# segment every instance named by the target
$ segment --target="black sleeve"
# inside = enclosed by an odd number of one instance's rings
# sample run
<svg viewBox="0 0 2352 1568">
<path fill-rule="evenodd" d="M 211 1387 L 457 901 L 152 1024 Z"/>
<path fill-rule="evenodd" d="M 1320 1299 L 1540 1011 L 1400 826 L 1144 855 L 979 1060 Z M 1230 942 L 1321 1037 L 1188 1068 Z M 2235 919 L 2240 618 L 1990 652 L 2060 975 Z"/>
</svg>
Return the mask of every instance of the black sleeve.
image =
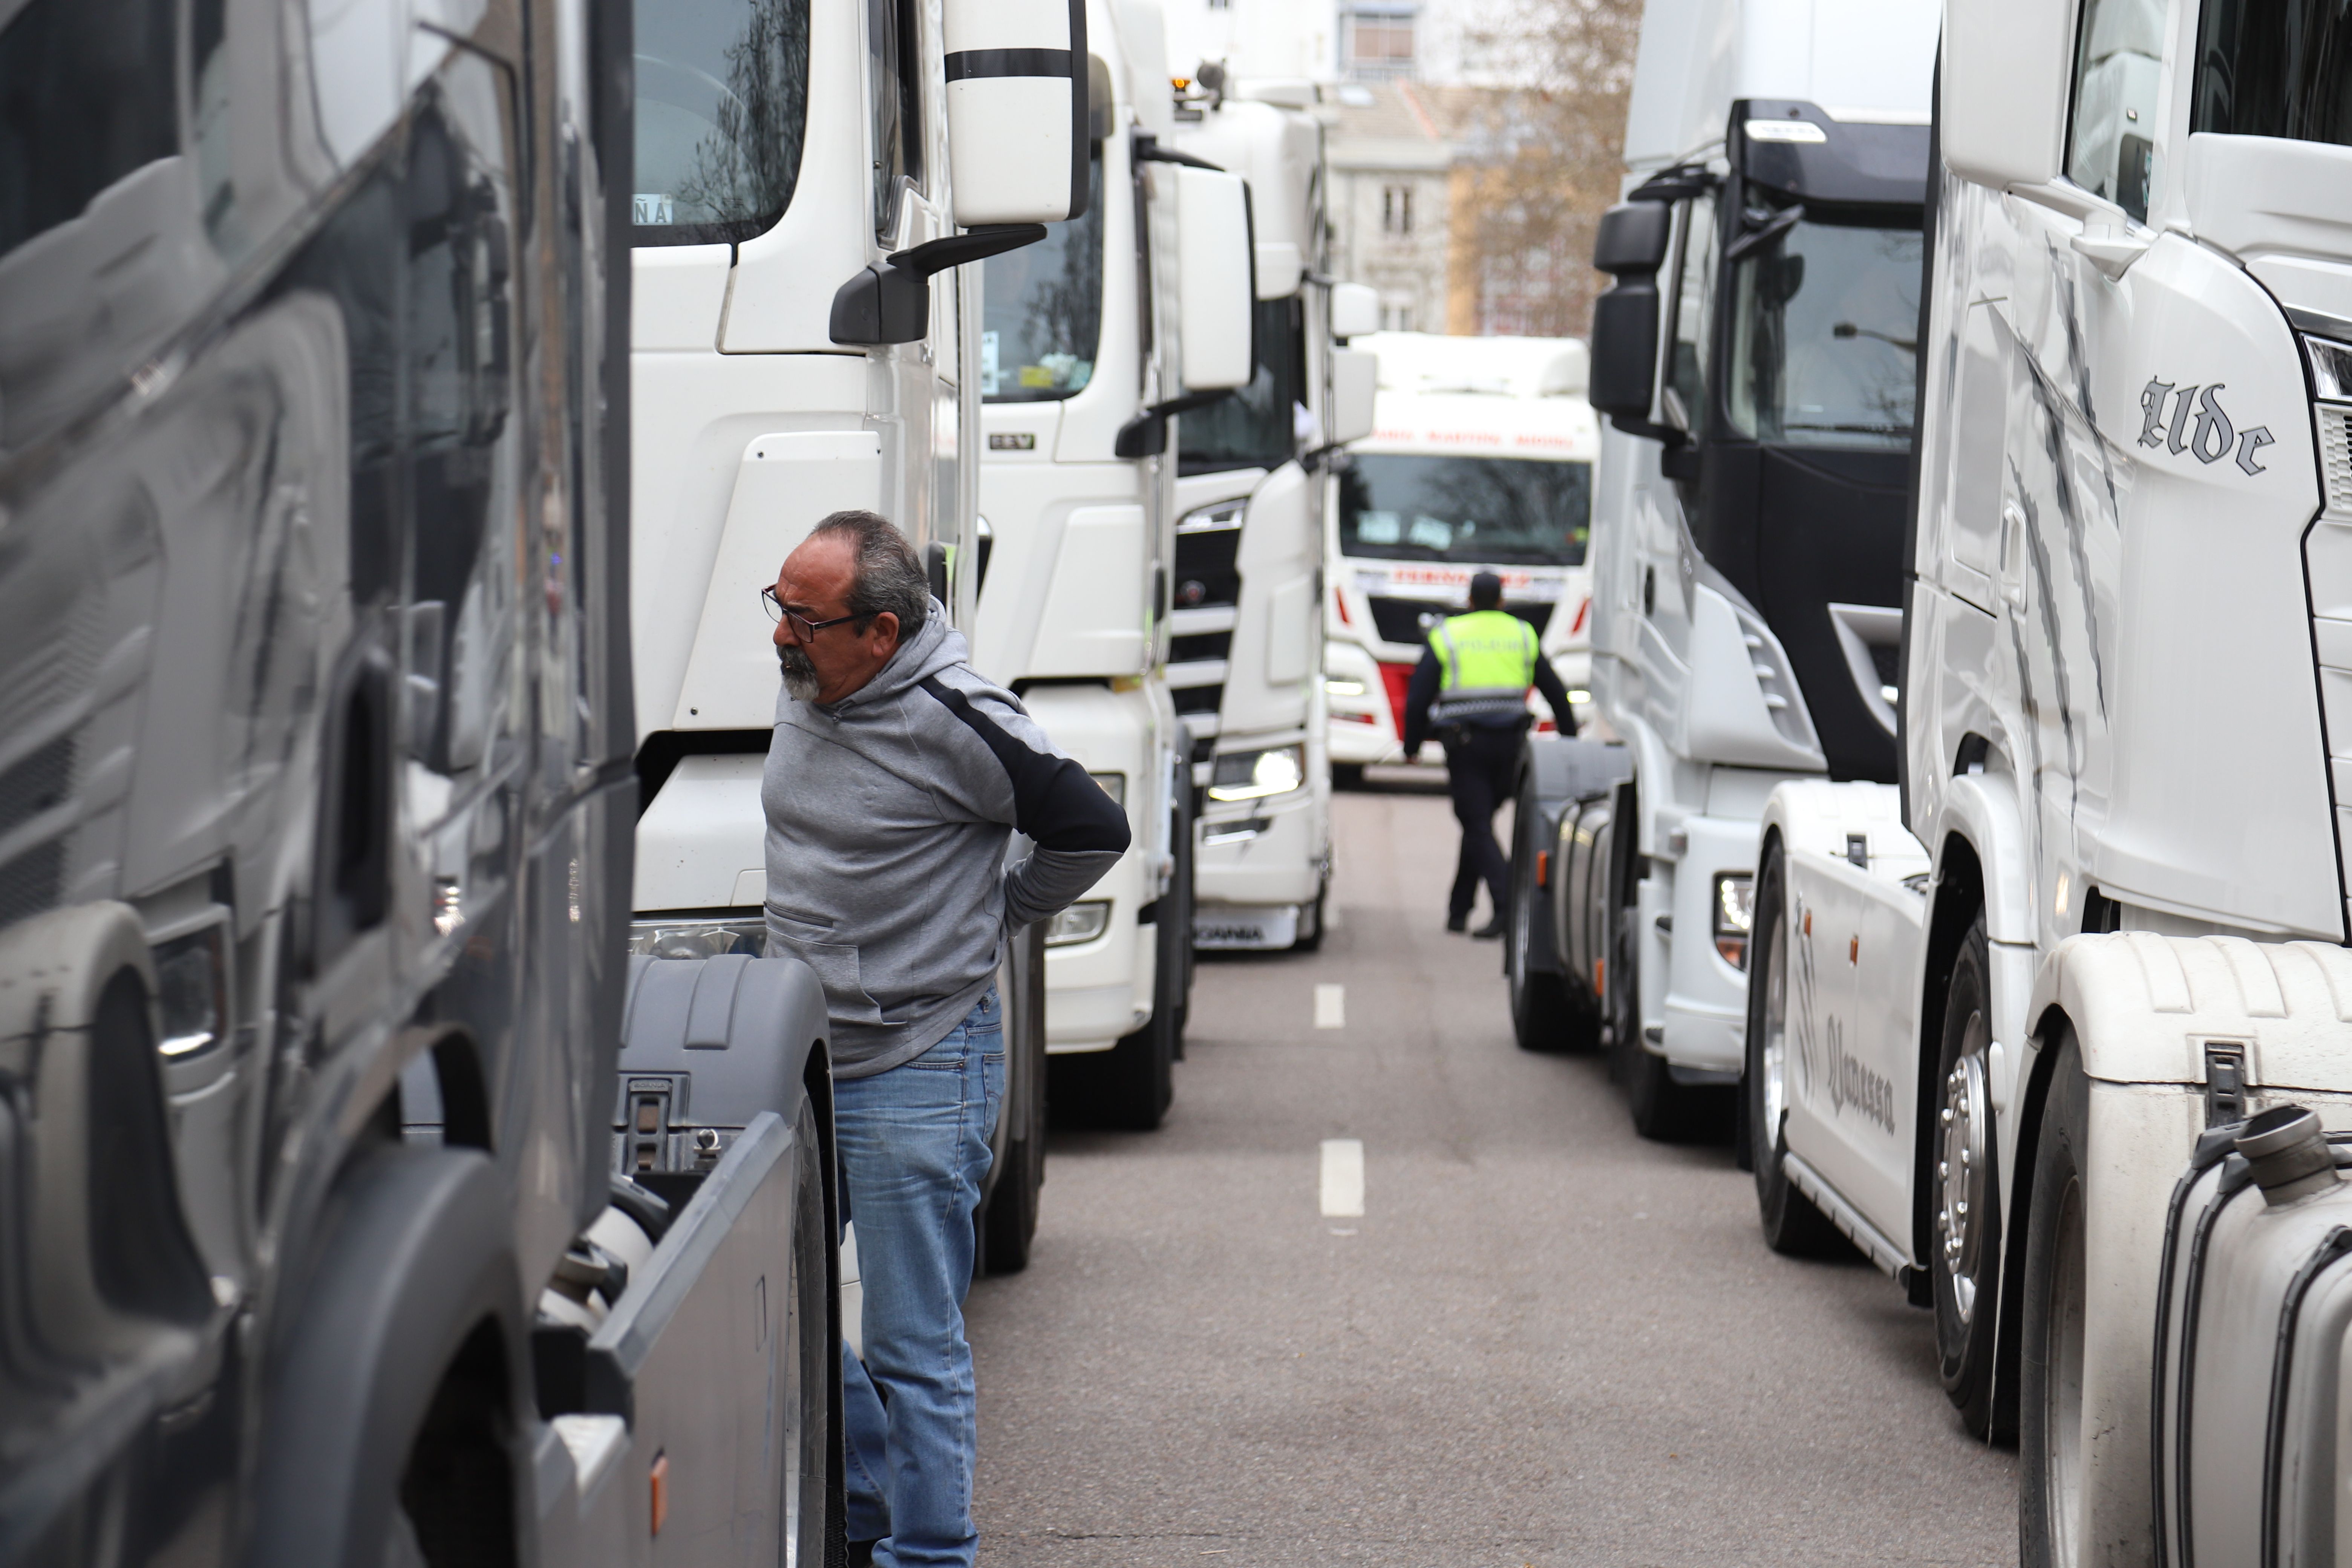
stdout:
<svg viewBox="0 0 2352 1568">
<path fill-rule="evenodd" d="M 1577 732 L 1577 726 L 1566 690 L 1550 659 L 1539 654 L 1535 662 L 1534 686 L 1550 706 L 1558 732 L 1564 737 L 1573 737 Z"/>
<path fill-rule="evenodd" d="M 921 687 L 977 734 L 1003 768 L 1013 791 L 1016 828 L 1042 849 L 1058 852 L 1106 852 L 1117 857 L 1129 847 L 1130 835 L 1127 816 L 1076 760 L 1030 744 L 958 690 L 933 677 L 921 681 Z M 1029 729 L 1044 744 L 1044 736 L 1025 716 L 1014 716 L 1011 722 Z"/>
<path fill-rule="evenodd" d="M 1410 681 L 1405 700 L 1405 712 L 1401 717 L 1406 761 L 1414 759 L 1427 738 L 1429 708 L 1438 695 L 1441 679 L 1441 670 L 1434 647 L 1425 647 Z"/>
</svg>

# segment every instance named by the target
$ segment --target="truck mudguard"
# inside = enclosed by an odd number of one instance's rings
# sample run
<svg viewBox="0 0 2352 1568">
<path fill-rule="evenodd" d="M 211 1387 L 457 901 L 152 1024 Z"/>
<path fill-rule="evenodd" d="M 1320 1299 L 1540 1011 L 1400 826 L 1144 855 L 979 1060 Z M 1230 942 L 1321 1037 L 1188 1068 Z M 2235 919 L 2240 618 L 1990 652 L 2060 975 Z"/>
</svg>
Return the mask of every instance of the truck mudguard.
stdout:
<svg viewBox="0 0 2352 1568">
<path fill-rule="evenodd" d="M 404 1463 L 450 1366 L 478 1380 L 484 1405 L 501 1410 L 527 1409 L 528 1328 L 521 1302 L 507 1186 L 489 1157 L 473 1150 L 392 1145 L 361 1157 L 341 1175 L 331 1198 L 331 1228 L 298 1310 L 289 1311 L 293 1327 L 271 1370 L 251 1563 L 257 1568 L 381 1568 Z M 527 1470 L 518 1449 L 505 1456 L 510 1498 L 520 1498 Z"/>
<path fill-rule="evenodd" d="M 827 1035 L 827 1019 L 822 989 L 812 970 L 796 959 L 725 954 L 703 960 L 632 957 L 617 1093 L 614 1168 L 680 1204 L 685 1196 L 675 1178 L 712 1171 L 726 1150 L 761 1111 L 772 1111 L 791 1126 L 804 1093 L 808 1057 Z"/>
<path fill-rule="evenodd" d="M 2029 847 L 2011 781 L 2004 775 L 1966 773 L 1942 781 L 1940 808 L 1931 832 L 1924 836 L 1940 868 L 1944 847 L 1955 835 L 1968 841 L 1981 865 L 1988 938 L 1995 943 L 2032 943 L 2035 940 L 2034 902 L 2037 893 L 2031 881 Z"/>
</svg>

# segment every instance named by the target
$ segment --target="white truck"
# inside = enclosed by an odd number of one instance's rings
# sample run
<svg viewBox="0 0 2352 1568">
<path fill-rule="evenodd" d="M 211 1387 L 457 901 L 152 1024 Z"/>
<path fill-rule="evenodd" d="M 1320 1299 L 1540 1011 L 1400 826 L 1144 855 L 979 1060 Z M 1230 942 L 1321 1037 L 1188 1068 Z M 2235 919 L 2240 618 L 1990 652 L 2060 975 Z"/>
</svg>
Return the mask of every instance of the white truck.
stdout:
<svg viewBox="0 0 2352 1568">
<path fill-rule="evenodd" d="M 950 564 L 976 555 L 979 287 L 973 261 L 1041 240 L 1043 228 L 1005 219 L 1079 212 L 1089 196 L 1082 165 L 1044 169 L 1036 128 L 994 107 L 995 142 L 957 113 L 1044 79 L 1002 73 L 1046 67 L 1004 56 L 988 27 L 959 35 L 926 8 L 832 0 L 799 9 L 757 0 L 641 0 L 637 14 L 637 177 L 633 216 L 634 548 L 631 566 L 640 794 L 634 949 L 669 957 L 760 952 L 764 942 L 764 823 L 758 794 L 779 682 L 759 592 L 819 517 L 853 506 L 890 517 L 925 555 L 952 623 L 971 636 L 976 586 Z M 1010 938 L 1003 983 L 1010 1062 L 980 1226 L 983 1268 L 1007 1272 L 1025 1264 L 1044 1163 L 1044 1020 L 1036 997 L 1043 931 L 1025 929 Z M 1057 25 L 1081 61 L 1074 114 L 1084 118 L 1084 12 L 1067 6 Z M 994 159 L 1017 159 L 1026 192 L 1009 189 Z M 1083 126 L 1063 126 L 1053 147 L 1084 150 Z"/>
<path fill-rule="evenodd" d="M 1194 866 L 1194 947 L 1220 950 L 1311 949 L 1319 944 L 1330 867 L 1329 787 L 1319 654 L 1323 515 L 1329 484 L 1323 469 L 1339 444 L 1370 431 L 1370 357 L 1332 343 L 1332 310 L 1355 289 L 1323 278 L 1327 232 L 1323 140 L 1312 82 L 1240 79 L 1228 88 L 1221 67 L 1203 63 L 1177 109 L 1177 146 L 1248 180 L 1255 248 L 1255 368 L 1250 384 L 1180 419 L 1169 687 L 1189 742 L 1192 785 L 1200 793 Z"/>
<path fill-rule="evenodd" d="M 1879 6 L 1852 26 L 1814 25 L 1811 0 L 1661 0 L 1646 11 L 1627 125 L 1628 197 L 1603 218 L 1595 263 L 1616 280 L 1596 304 L 1591 401 L 1607 417 L 1595 510 L 1591 692 L 1602 723 L 1623 745 L 1623 778 L 1598 816 L 1543 796 L 1539 767 L 1523 790 L 1514 927 L 1531 931 L 1527 960 L 1506 942 L 1523 1044 L 1530 1026 L 1609 1040 L 1640 1132 L 1674 1137 L 1727 1099 L 1742 1068 L 1747 981 L 1743 969 L 1761 815 L 1771 788 L 1792 776 L 1894 782 L 1904 527 L 1936 8 L 1925 0 Z M 1572 886 L 1589 910 L 1563 926 L 1542 916 L 1544 895 Z"/>
<path fill-rule="evenodd" d="M 1749 1132 L 1768 1240 L 1802 1247 L 1830 1220 L 1935 1305 L 1945 1384 L 1974 1428 L 2020 1435 L 2022 1560 L 2032 1565 L 2157 1559 L 2151 1489 L 2151 1349 L 2199 1134 L 2287 1102 L 2309 1103 L 2331 1129 L 2352 1125 L 2352 969 L 2344 952 L 2352 644 L 2352 131 L 2343 117 L 2347 69 L 2324 6 L 2090 0 L 2074 7 L 1990 0 L 1946 14 L 1924 308 L 1916 510 L 1907 527 L 1900 786 L 1807 783 L 1779 789 L 1766 812 L 1748 1027 Z"/>
<path fill-rule="evenodd" d="M 1181 415 L 1251 380 L 1252 257 L 1244 182 L 1175 148 L 1173 94 L 1156 5 L 1089 4 L 1088 201 L 1082 216 L 1050 226 L 1045 242 L 991 263 L 977 321 L 976 380 L 982 402 L 980 495 L 987 538 L 975 552 L 975 667 L 1017 692 L 1039 724 L 1126 806 L 1134 836 L 1129 854 L 1045 932 L 1045 1041 L 1056 1115 L 1137 1129 L 1157 1126 L 1171 1100 L 1191 978 L 1193 823 L 1191 745 L 1167 685 L 1177 477 L 1172 427 Z"/>
<path fill-rule="evenodd" d="M 1344 783 L 1360 781 L 1365 765 L 1402 761 L 1403 697 L 1432 625 L 1465 609 L 1470 577 L 1485 569 L 1503 577 L 1506 608 L 1528 620 L 1579 707 L 1588 700 L 1591 572 L 1588 551 L 1601 432 L 1585 395 L 1587 348 L 1576 340 L 1379 332 L 1351 342 L 1379 357 L 1374 429 L 1337 458 L 1325 540 L 1331 613 L 1324 630 L 1331 763 Z M 1549 710 L 1530 698 L 1539 731 L 1551 730 Z M 1424 744 L 1424 761 L 1441 757 L 1434 741 Z"/>
</svg>

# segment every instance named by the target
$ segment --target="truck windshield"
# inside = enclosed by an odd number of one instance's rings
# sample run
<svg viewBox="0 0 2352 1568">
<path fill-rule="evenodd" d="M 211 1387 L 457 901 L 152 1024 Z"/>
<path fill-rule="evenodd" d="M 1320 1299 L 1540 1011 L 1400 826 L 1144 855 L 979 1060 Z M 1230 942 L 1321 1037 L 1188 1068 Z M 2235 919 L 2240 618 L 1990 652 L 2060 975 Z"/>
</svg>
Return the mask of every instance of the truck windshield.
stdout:
<svg viewBox="0 0 2352 1568">
<path fill-rule="evenodd" d="M 1728 424 L 1742 436 L 1768 443 L 1899 448 L 1909 441 L 1914 416 L 1917 311 L 1922 246 L 1918 230 L 1800 222 L 1737 264 L 1730 370 L 1725 395 Z"/>
<path fill-rule="evenodd" d="M 2197 132 L 2282 138 L 2345 145 L 2352 142 L 2352 27 L 2341 0 L 2206 0 L 2200 16 L 2191 130 Z"/>
<path fill-rule="evenodd" d="M 1589 537 L 1591 468 L 1588 462 L 1412 455 L 1352 454 L 1339 470 L 1340 551 L 1346 555 L 1466 564 L 1522 563 L 1569 566 L 1583 562 Z"/>
<path fill-rule="evenodd" d="M 1092 379 L 1100 331 L 1103 266 L 1103 184 L 1100 143 L 1095 145 L 1087 212 L 1078 219 L 1049 224 L 1043 241 L 989 259 L 983 269 L 984 302 L 981 353 L 981 388 L 984 400 L 994 402 L 1047 401 L 1069 397 L 1083 390 Z"/>
<path fill-rule="evenodd" d="M 1256 302 L 1254 331 L 1256 358 L 1253 381 L 1232 395 L 1178 417 L 1180 472 L 1187 474 L 1258 468 L 1272 468 L 1290 460 L 1297 451 L 1298 406 L 1304 402 L 1301 337 L 1295 298 Z"/>
<path fill-rule="evenodd" d="M 788 207 L 799 172 L 804 137 L 809 53 L 809 0 L 635 0 L 635 159 L 634 243 L 642 246 L 734 243 L 772 228 Z"/>
</svg>

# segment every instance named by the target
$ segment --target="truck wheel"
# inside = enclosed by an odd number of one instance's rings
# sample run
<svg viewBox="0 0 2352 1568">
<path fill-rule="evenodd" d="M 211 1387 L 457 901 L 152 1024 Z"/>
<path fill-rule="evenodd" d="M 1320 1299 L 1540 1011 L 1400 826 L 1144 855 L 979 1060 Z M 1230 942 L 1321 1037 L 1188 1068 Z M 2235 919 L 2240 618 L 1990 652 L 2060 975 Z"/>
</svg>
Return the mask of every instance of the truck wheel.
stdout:
<svg viewBox="0 0 2352 1568">
<path fill-rule="evenodd" d="M 1940 1085 L 1941 1106 L 1930 1131 L 1927 1191 L 1934 1211 L 1932 1244 L 1928 1252 L 1942 1384 L 1970 1435 L 1983 1438 L 1992 1432 L 2000 1211 L 1993 1117 L 1989 1096 L 1989 943 L 1983 915 L 1979 910 L 1956 954 L 1944 1015 L 1936 1085 Z"/>
<path fill-rule="evenodd" d="M 829 1529 L 845 1512 L 834 1497 L 835 1412 L 840 1369 L 837 1291 L 833 1281 L 834 1260 L 824 1194 L 825 1152 L 813 1100 L 803 1098 L 796 1126 L 797 1158 L 789 1295 L 792 1384 L 785 1396 L 786 1419 L 791 1425 L 782 1446 L 788 1460 L 779 1512 L 786 1565 L 826 1563 Z"/>
<path fill-rule="evenodd" d="M 1194 877 L 1198 826 L 1192 784 L 1184 784 L 1171 837 L 1173 860 L 1169 894 L 1161 902 L 1174 912 L 1161 921 L 1155 986 L 1155 1012 L 1164 1004 L 1171 1022 L 1172 1060 L 1182 1060 L 1196 963 L 1193 936 L 1196 904 Z"/>
<path fill-rule="evenodd" d="M 1558 1050 L 1569 1046 L 1570 1003 L 1562 976 L 1532 968 L 1534 889 L 1527 885 L 1532 878 L 1517 875 L 1515 868 L 1510 915 L 1506 932 L 1505 968 L 1514 1034 L 1520 1049 L 1541 1052 Z"/>
<path fill-rule="evenodd" d="M 1164 1015 L 1155 1013 L 1151 1020 L 1105 1051 L 1058 1054 L 1049 1058 L 1049 1097 L 1058 1114 L 1074 1126 L 1148 1131 L 1159 1127 L 1172 1099 L 1173 1030 Z"/>
<path fill-rule="evenodd" d="M 1813 1258 L 1834 1256 L 1847 1249 L 1844 1239 L 1808 1197 L 1788 1179 L 1783 1162 L 1787 1148 L 1784 1130 L 1789 1106 L 1787 1034 L 1788 975 L 1785 861 L 1777 843 L 1769 850 L 1759 879 L 1748 991 L 1747 1048 L 1742 1084 L 1750 1160 L 1764 1237 L 1770 1249 L 1786 1256 Z"/>
<path fill-rule="evenodd" d="M 1033 927 L 1017 935 L 1008 968 L 1018 966 L 1010 983 L 1021 993 L 1006 1009 L 1006 1019 L 1015 1033 L 1009 1035 L 1007 1102 L 999 1114 L 1014 1116 L 1018 1135 L 1006 1139 L 1003 1167 L 996 1172 L 979 1220 L 979 1270 L 989 1275 L 1013 1274 L 1027 1267 L 1045 1172 L 1046 1113 L 1042 939 Z"/>
<path fill-rule="evenodd" d="M 2089 1089 L 2071 1028 L 2059 1040 L 2035 1154 L 2024 1268 L 2020 1392 L 2021 1460 L 2020 1534 L 2021 1568 L 2074 1568 L 2081 1562 L 2086 1468 L 2082 1430 L 2086 1304 L 2084 1173 L 2088 1167 Z"/>
</svg>

